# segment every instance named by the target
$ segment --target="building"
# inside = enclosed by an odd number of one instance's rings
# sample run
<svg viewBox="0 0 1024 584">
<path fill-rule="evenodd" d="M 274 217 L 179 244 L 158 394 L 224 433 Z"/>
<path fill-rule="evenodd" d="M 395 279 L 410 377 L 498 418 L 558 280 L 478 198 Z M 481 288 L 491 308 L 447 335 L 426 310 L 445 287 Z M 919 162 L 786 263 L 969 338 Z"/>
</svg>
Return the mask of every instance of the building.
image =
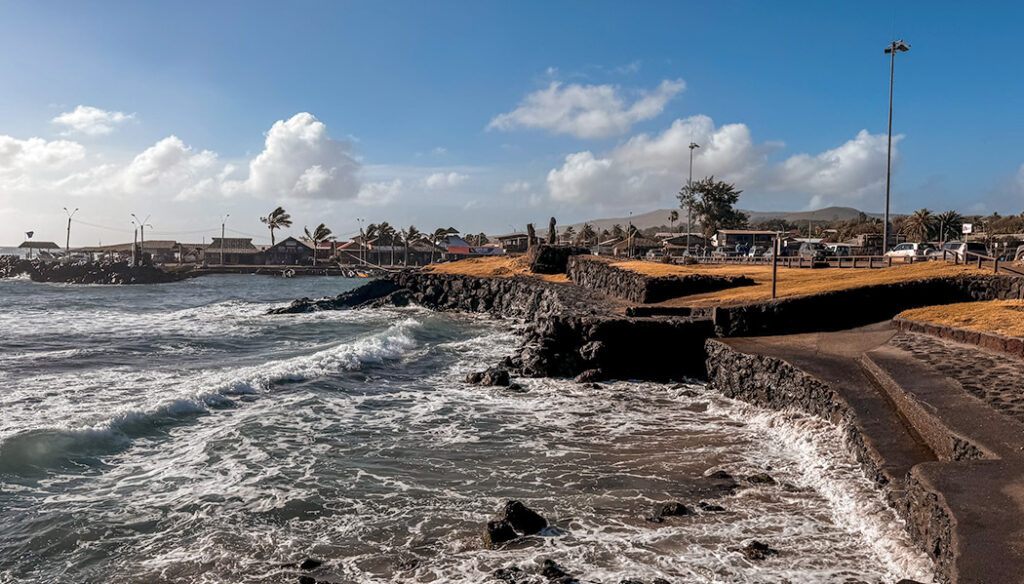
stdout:
<svg viewBox="0 0 1024 584">
<path fill-rule="evenodd" d="M 258 265 L 263 263 L 261 255 L 252 242 L 251 238 L 215 238 L 205 248 L 204 252 L 205 262 L 209 265 Z"/>
<path fill-rule="evenodd" d="M 178 242 L 171 240 L 152 240 L 135 244 L 127 243 L 84 247 L 73 250 L 73 252 L 87 254 L 90 260 L 100 259 L 114 261 L 131 261 L 134 246 L 139 262 L 143 261 L 143 253 L 154 263 L 172 263 L 178 261 L 180 252 Z"/>
<path fill-rule="evenodd" d="M 313 260 L 313 249 L 310 243 L 289 236 L 285 239 L 266 249 L 263 253 L 264 260 L 267 265 L 305 265 L 312 264 Z"/>
<path fill-rule="evenodd" d="M 460 259 L 468 257 L 500 256 L 505 254 L 505 250 L 497 244 L 489 244 L 481 246 L 472 246 L 462 238 L 456 235 L 450 235 L 445 243 L 442 244 L 449 259 Z"/>
<path fill-rule="evenodd" d="M 733 248 L 739 244 L 745 247 L 762 246 L 770 249 L 773 240 L 776 236 L 777 232 L 773 231 L 751 230 L 724 230 L 718 230 L 712 239 L 712 243 L 717 247 Z"/>
<path fill-rule="evenodd" d="M 643 255 L 648 251 L 652 249 L 662 249 L 663 243 L 655 239 L 639 236 L 635 236 L 631 238 L 624 238 L 615 242 L 610 245 L 610 252 L 612 256 L 639 257 Z"/>
<path fill-rule="evenodd" d="M 529 246 L 529 238 L 527 233 L 512 233 L 495 237 L 499 245 L 504 249 L 506 253 L 522 253 L 526 252 Z"/>
<path fill-rule="evenodd" d="M 700 234 L 691 233 L 688 240 L 687 234 L 680 234 L 676 233 L 666 238 L 662 239 L 665 249 L 667 255 L 674 256 L 681 256 L 687 249 L 687 240 L 689 243 L 689 249 L 692 251 L 708 249 L 711 245 L 711 240 Z"/>
<path fill-rule="evenodd" d="M 35 257 L 41 259 L 52 259 L 61 253 L 62 249 L 55 242 L 37 241 L 24 241 L 18 248 L 26 251 L 29 258 Z"/>
</svg>

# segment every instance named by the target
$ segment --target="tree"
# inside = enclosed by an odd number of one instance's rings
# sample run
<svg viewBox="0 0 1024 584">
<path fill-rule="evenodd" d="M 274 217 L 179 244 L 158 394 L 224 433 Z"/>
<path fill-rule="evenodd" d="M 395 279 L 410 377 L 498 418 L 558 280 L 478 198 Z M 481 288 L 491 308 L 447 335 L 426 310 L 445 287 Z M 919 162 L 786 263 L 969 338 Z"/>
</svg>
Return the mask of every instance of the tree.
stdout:
<svg viewBox="0 0 1024 584">
<path fill-rule="evenodd" d="M 747 227 L 748 216 L 734 208 L 742 191 L 736 190 L 734 186 L 723 181 L 717 181 L 711 176 L 695 182 L 688 191 L 693 195 L 694 199 L 692 206 L 694 214 L 701 224 L 703 237 L 710 239 L 719 229 L 733 229 Z"/>
<path fill-rule="evenodd" d="M 289 214 L 280 206 L 279 206 L 265 217 L 260 217 L 260 221 L 267 225 L 271 236 L 271 246 L 275 245 L 274 230 L 292 226 L 292 221 Z"/>
<path fill-rule="evenodd" d="M 936 232 L 937 238 L 944 243 L 948 238 L 957 238 L 962 231 L 963 217 L 955 211 L 949 210 L 935 216 Z"/>
<path fill-rule="evenodd" d="M 393 226 L 390 225 L 386 222 L 382 222 L 377 227 L 378 237 L 382 244 L 390 246 L 391 258 L 390 265 L 394 266 L 395 260 L 395 246 L 397 233 Z"/>
<path fill-rule="evenodd" d="M 670 230 L 674 232 L 674 224 L 679 218 L 679 214 L 677 210 L 671 210 L 668 218 L 671 226 Z"/>
<path fill-rule="evenodd" d="M 905 219 L 902 228 L 904 233 L 907 238 L 918 242 L 926 241 L 930 236 L 935 226 L 935 216 L 927 209 L 921 209 Z"/>
<path fill-rule="evenodd" d="M 577 237 L 580 243 L 586 244 L 593 242 L 597 239 L 597 234 L 593 228 L 589 223 L 585 223 L 582 227 Z"/>
<path fill-rule="evenodd" d="M 414 226 L 410 225 L 407 229 L 403 231 L 404 247 L 404 256 L 403 265 L 408 266 L 409 252 L 409 248 L 410 244 L 418 242 L 422 240 L 425 235 Z"/>
<path fill-rule="evenodd" d="M 612 238 L 621 238 L 625 237 L 625 232 L 620 224 L 613 224 L 610 234 Z"/>
<path fill-rule="evenodd" d="M 562 236 L 566 244 L 572 243 L 574 238 L 576 234 L 575 230 L 572 226 L 568 226 L 563 232 Z"/>
<path fill-rule="evenodd" d="M 332 231 L 321 222 L 311 233 L 308 227 L 304 228 L 305 235 L 313 244 L 314 253 L 313 258 L 313 265 L 316 265 L 316 256 L 320 242 L 328 241 L 328 240 L 333 239 Z"/>
<path fill-rule="evenodd" d="M 430 236 L 430 240 L 432 244 L 431 255 L 431 263 L 433 263 L 436 249 L 442 241 L 447 241 L 448 236 L 459 232 L 451 227 L 448 228 L 437 228 Z"/>
</svg>

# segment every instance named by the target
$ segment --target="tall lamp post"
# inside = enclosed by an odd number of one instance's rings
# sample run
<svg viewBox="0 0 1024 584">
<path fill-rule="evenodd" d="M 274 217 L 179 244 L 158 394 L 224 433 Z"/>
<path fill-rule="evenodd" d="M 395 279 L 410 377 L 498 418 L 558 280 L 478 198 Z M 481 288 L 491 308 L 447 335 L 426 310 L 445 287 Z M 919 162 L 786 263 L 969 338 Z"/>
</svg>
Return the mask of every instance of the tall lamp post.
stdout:
<svg viewBox="0 0 1024 584">
<path fill-rule="evenodd" d="M 139 255 L 144 263 L 144 231 L 146 226 L 152 227 L 152 225 L 148 225 L 147 223 L 150 217 L 149 214 L 144 220 L 140 220 L 133 212 L 132 214 L 133 222 L 136 224 L 140 232 Z"/>
<path fill-rule="evenodd" d="M 693 198 L 692 185 L 693 163 L 693 156 L 695 148 L 700 148 L 700 146 L 694 142 L 691 142 L 688 147 L 690 151 L 689 162 L 689 176 L 687 184 L 687 227 L 686 248 L 689 253 L 690 250 L 691 216 Z"/>
<path fill-rule="evenodd" d="M 223 266 L 225 265 L 224 251 L 225 249 L 225 231 L 226 221 L 230 216 L 230 214 L 225 214 L 222 218 L 222 233 L 220 251 L 220 265 Z M 314 244 L 314 258 L 316 250 Z"/>
<path fill-rule="evenodd" d="M 73 215 L 80 209 L 76 208 L 72 211 L 69 211 L 65 206 L 63 210 L 67 213 L 68 217 L 66 245 L 66 251 L 65 260 L 68 261 L 70 260 L 69 242 L 70 242 L 70 234 L 72 219 Z"/>
<path fill-rule="evenodd" d="M 889 241 L 891 166 L 892 123 L 893 111 L 893 93 L 894 71 L 895 56 L 897 52 L 906 52 L 910 50 L 910 45 L 902 40 L 892 41 L 884 50 L 885 54 L 889 54 L 891 59 L 890 68 L 890 80 L 888 126 L 887 163 L 886 176 L 885 207 L 883 231 L 883 243 L 882 250 L 884 254 L 887 250 Z"/>
</svg>

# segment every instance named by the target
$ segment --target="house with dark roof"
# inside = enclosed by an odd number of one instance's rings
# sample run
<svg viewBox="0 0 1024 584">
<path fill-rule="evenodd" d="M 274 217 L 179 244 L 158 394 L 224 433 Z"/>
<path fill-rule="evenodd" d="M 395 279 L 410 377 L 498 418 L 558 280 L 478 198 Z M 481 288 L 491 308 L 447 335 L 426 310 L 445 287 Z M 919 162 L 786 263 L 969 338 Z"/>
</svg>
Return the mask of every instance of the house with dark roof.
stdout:
<svg viewBox="0 0 1024 584">
<path fill-rule="evenodd" d="M 285 239 L 278 242 L 263 252 L 264 260 L 267 265 L 308 265 L 313 263 L 314 250 L 310 242 L 304 241 L 290 236 Z"/>
<path fill-rule="evenodd" d="M 216 237 L 204 248 L 205 262 L 210 265 L 259 265 L 263 263 L 262 255 L 252 243 L 252 238 L 220 238 Z"/>
</svg>

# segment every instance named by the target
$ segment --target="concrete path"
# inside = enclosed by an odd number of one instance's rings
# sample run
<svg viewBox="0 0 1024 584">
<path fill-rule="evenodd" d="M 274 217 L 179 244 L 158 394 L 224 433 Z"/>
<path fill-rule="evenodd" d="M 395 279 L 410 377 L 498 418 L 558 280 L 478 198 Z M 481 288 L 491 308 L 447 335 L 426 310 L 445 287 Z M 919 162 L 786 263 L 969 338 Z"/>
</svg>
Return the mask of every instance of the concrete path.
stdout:
<svg viewBox="0 0 1024 584">
<path fill-rule="evenodd" d="M 942 579 L 959 584 L 1024 583 L 1024 424 L 1015 413 L 965 388 L 955 377 L 967 370 L 974 350 L 978 361 L 992 358 L 985 350 L 936 340 L 936 356 L 907 349 L 916 342 L 883 323 L 846 331 L 720 340 L 740 353 L 778 359 L 828 384 L 853 411 L 855 428 L 863 436 L 864 448 L 894 489 L 893 501 L 901 510 L 915 539 L 937 560 Z M 1012 386 L 1014 371 L 1024 386 L 1024 362 L 1011 363 L 1000 378 Z M 945 352 L 959 360 L 953 376 L 933 365 L 945 361 Z"/>
</svg>

